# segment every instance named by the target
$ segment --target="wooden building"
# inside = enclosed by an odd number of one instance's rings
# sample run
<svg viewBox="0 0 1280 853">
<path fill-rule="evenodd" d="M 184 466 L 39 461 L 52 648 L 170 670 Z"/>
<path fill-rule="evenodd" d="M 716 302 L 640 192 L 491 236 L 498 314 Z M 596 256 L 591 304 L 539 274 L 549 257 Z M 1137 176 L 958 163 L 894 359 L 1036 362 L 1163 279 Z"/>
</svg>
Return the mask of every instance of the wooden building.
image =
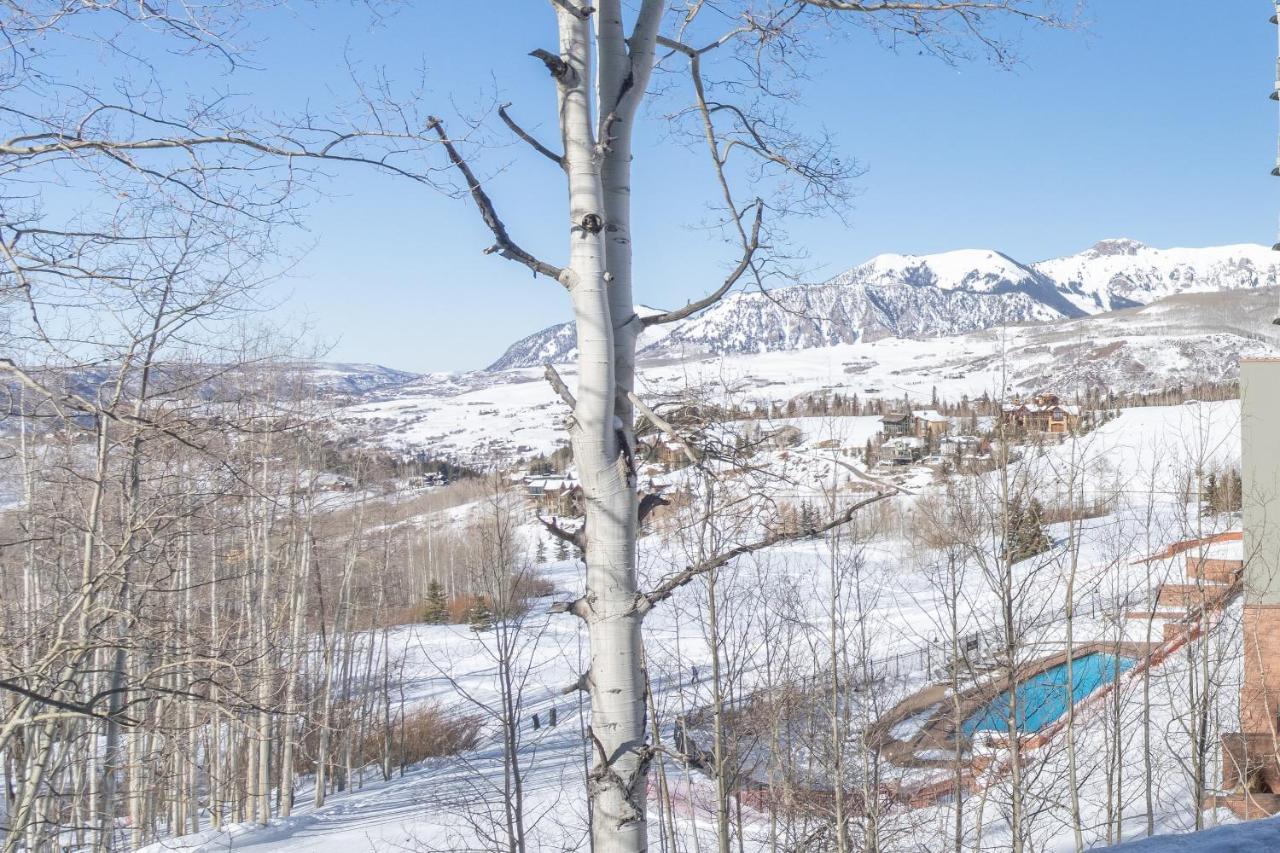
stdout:
<svg viewBox="0 0 1280 853">
<path fill-rule="evenodd" d="M 1036 394 L 1030 401 L 1015 400 L 1002 405 L 1001 422 L 1005 427 L 1022 432 L 1050 434 L 1067 434 L 1075 432 L 1079 425 L 1080 416 L 1079 407 L 1063 403 L 1058 395 L 1050 393 Z"/>
</svg>

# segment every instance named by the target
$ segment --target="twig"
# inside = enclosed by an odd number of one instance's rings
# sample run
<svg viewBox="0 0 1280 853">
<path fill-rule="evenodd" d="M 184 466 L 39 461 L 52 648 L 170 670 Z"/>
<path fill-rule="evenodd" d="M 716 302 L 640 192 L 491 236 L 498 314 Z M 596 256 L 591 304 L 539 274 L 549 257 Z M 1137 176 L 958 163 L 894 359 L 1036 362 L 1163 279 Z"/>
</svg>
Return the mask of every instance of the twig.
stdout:
<svg viewBox="0 0 1280 853">
<path fill-rule="evenodd" d="M 536 139 L 513 120 L 507 112 L 510 103 L 499 105 L 498 114 L 511 131 L 541 154 L 560 167 L 564 167 L 564 160 L 562 156 L 555 153 Z"/>
</svg>

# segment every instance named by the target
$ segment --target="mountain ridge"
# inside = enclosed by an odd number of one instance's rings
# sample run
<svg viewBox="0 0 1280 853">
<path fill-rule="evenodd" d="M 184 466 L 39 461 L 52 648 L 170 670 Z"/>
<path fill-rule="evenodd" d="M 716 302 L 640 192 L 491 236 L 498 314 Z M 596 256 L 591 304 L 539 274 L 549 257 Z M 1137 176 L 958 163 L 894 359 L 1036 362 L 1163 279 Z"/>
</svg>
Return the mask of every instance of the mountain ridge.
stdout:
<svg viewBox="0 0 1280 853">
<path fill-rule="evenodd" d="M 739 291 L 696 317 L 647 331 L 639 345 L 640 358 L 798 350 L 893 337 L 916 339 L 961 334 L 999 326 L 1046 323 L 1146 305 L 1173 295 L 1272 286 L 1280 282 L 1280 256 L 1258 243 L 1161 250 L 1124 237 L 1103 239 L 1078 254 L 1026 263 L 995 249 L 962 249 L 924 255 L 881 253 L 822 282 L 793 285 L 764 293 Z M 490 372 L 569 361 L 577 354 L 573 323 L 553 325 L 517 341 L 484 370 Z"/>
</svg>

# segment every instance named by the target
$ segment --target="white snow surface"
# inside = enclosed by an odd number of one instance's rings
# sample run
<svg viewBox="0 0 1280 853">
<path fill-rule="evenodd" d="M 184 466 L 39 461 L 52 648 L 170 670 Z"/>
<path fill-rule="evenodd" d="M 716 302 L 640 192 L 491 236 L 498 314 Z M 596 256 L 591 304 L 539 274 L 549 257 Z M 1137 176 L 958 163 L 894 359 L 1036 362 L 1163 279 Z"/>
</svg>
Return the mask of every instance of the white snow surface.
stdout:
<svg viewBox="0 0 1280 853">
<path fill-rule="evenodd" d="M 1246 823 L 1211 828 L 1200 832 L 1174 835 L 1163 835 L 1105 848 L 1116 853 L 1272 853 L 1280 849 L 1280 818 L 1257 819 Z"/>
<path fill-rule="evenodd" d="M 1234 518 L 1203 518 L 1178 495 L 1189 466 L 1216 467 L 1238 464 L 1238 402 L 1132 409 L 1081 439 L 1027 453 L 1023 460 L 1048 501 L 1056 494 L 1055 475 L 1072 465 L 1086 473 L 1086 495 L 1115 495 L 1114 512 L 1083 523 L 1079 586 L 1099 599 L 1146 592 L 1150 584 L 1183 572 L 1184 556 L 1142 565 L 1135 560 L 1187 536 L 1231 529 Z M 484 849 L 472 827 L 494 816 L 501 790 L 500 742 L 490 725 L 479 748 L 455 759 L 430 761 L 386 783 L 371 769 L 361 790 L 332 796 L 320 810 L 305 805 L 292 818 L 264 827 L 236 826 L 155 844 L 147 852 L 228 850 L 345 853 L 351 851 Z M 561 694 L 583 666 L 586 640 L 576 619 L 547 615 L 545 602 L 536 605 L 527 621 L 520 662 L 529 672 L 522 715 L 559 710 L 560 724 L 534 733 L 526 725 L 520 760 L 527 774 L 526 796 L 532 850 L 583 849 L 585 828 L 582 736 L 578 700 Z M 791 542 L 735 563 L 722 574 L 721 589 L 728 627 L 723 641 L 746 690 L 763 678 L 775 649 L 759 642 L 755 601 L 791 596 L 805 612 L 787 646 L 797 678 L 823 665 L 801 651 L 825 636 L 828 608 L 826 542 Z M 927 559 L 890 533 L 861 543 L 862 579 L 874 592 L 865 618 L 870 654 L 887 656 L 924 648 L 940 631 L 942 598 L 922 567 Z M 391 637 L 396 656 L 405 660 L 407 702 L 439 702 L 460 713 L 496 703 L 498 694 L 489 636 L 460 627 L 419 625 L 397 629 Z M 664 741 L 673 717 L 708 702 L 710 651 L 701 621 L 703 590 L 693 583 L 654 610 L 645 623 L 648 664 Z M 1189 781 L 1177 761 L 1189 747 L 1175 711 L 1185 701 L 1186 661 L 1176 654 L 1153 672 L 1153 747 L 1157 768 L 1153 822 L 1158 832 L 1185 832 L 1194 825 Z M 788 421 L 804 433 L 799 444 L 761 459 L 789 476 L 796 500 L 839 477 L 850 483 L 865 476 L 855 455 L 840 455 L 839 448 L 857 448 L 875 428 L 875 418 L 801 418 Z M 1108 735 L 1096 713 L 1080 712 L 1078 732 L 1086 844 L 1094 847 L 1104 841 L 1100 811 Z M 695 834 L 707 848 L 715 825 L 703 805 L 712 784 L 706 777 L 667 763 L 679 810 L 678 831 L 689 844 Z M 1074 847 L 1063 797 L 1046 793 L 1046 807 L 1037 816 L 1038 850 L 1068 852 Z M 641 585 L 649 588 L 685 561 L 678 544 L 651 535 L 641 542 Z M 996 611 L 982 577 L 969 575 L 965 629 L 991 627 Z M 1001 823 L 1002 781 L 990 789 L 983 850 L 1008 849 L 1007 825 Z M 581 566 L 571 560 L 545 564 L 541 569 L 556 586 L 555 601 L 582 593 Z M 1125 838 L 1145 833 L 1138 767 L 1126 769 L 1125 786 L 1132 793 L 1124 824 Z M 1049 608 L 1064 595 L 1062 571 L 1038 572 L 1025 595 Z M 1216 677 L 1221 691 L 1215 712 L 1229 731 L 1240 673 L 1229 665 Z M 1076 643 L 1111 635 L 1107 621 L 1083 611 L 1074 628 Z M 1033 756 L 1044 780 L 1061 780 L 1064 754 L 1052 746 Z M 922 833 L 949 825 L 952 807 L 944 804 L 913 813 Z M 747 850 L 765 850 L 766 818 L 746 809 Z M 1027 631 L 1027 643 L 1061 644 L 1064 626 L 1052 623 Z M 1140 683 L 1127 674 L 1120 682 L 1128 717 L 1132 721 Z M 1213 636 L 1229 643 L 1238 622 L 1239 607 L 1231 608 Z M 903 473 L 902 483 L 918 494 L 930 492 L 929 473 Z M 1126 637 L 1142 640 L 1146 625 L 1125 623 Z M 1235 847 L 1138 847 L 1137 849 L 1231 850 Z M 1208 814 L 1209 825 L 1233 820 L 1225 811 Z M 1059 549 L 1042 558 L 1059 567 L 1064 558 Z M 530 548 L 540 532 L 531 524 L 524 529 Z M 1136 748 L 1140 734 L 1126 730 L 1129 748 Z M 1048 531 L 1055 540 L 1066 536 L 1061 524 Z M 1249 830 L 1237 830 L 1220 838 L 1246 838 Z M 919 682 L 905 681 L 893 697 Z M 1216 553 L 1239 553 L 1225 544 Z M 835 438 L 837 448 L 816 446 Z M 909 506 L 915 495 L 895 498 Z"/>
</svg>

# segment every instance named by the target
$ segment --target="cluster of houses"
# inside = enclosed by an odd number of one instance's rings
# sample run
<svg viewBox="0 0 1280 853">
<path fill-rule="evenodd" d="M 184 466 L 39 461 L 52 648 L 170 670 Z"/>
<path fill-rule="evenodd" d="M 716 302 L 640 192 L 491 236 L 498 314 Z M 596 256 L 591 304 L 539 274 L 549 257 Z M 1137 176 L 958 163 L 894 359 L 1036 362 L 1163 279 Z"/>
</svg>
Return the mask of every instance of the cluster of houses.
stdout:
<svg viewBox="0 0 1280 853">
<path fill-rule="evenodd" d="M 895 466 L 909 465 L 929 459 L 939 461 L 976 458 L 982 450 L 982 440 L 976 435 L 951 435 L 952 419 L 934 410 L 925 409 L 886 414 L 881 419 L 881 437 L 877 457 L 879 464 Z M 1002 405 L 997 423 L 1015 435 L 1066 435 L 1075 432 L 1080 422 L 1080 407 L 1063 403 L 1057 394 L 1041 393 L 1026 401 L 1018 399 Z"/>
<path fill-rule="evenodd" d="M 878 447 L 874 449 L 874 461 L 886 466 L 905 466 L 925 462 L 937 463 L 978 459 L 984 452 L 984 440 L 976 434 L 952 434 L 953 425 L 960 421 L 932 409 L 920 409 L 882 415 Z M 1076 432 L 1081 422 L 1080 407 L 1064 403 L 1057 394 L 1040 393 L 1027 400 L 1016 399 L 1002 405 L 995 423 L 987 422 L 987 427 L 1003 427 L 1013 436 L 1064 436 Z M 560 515 L 576 515 L 582 510 L 580 484 L 572 473 L 529 473 L 516 474 L 530 503 L 537 511 Z M 684 464 L 686 449 L 682 443 L 655 439 L 650 461 L 640 473 L 651 478 L 661 475 L 660 463 Z M 781 449 L 802 441 L 803 434 L 795 426 L 784 426 L 759 437 Z"/>
<path fill-rule="evenodd" d="M 907 412 L 887 414 L 881 418 L 881 438 L 877 458 L 880 464 L 896 466 L 909 465 L 921 461 L 936 450 L 939 455 L 958 455 L 961 451 L 957 439 L 973 438 L 969 436 L 950 436 L 951 420 L 946 416 L 934 410 L 917 410 Z M 979 442 L 975 437 L 972 448 L 975 453 Z"/>
<path fill-rule="evenodd" d="M 580 485 L 576 477 L 571 473 L 567 472 L 563 474 L 537 475 L 524 475 L 520 477 L 524 487 L 526 497 L 536 511 L 549 513 L 555 515 L 576 515 L 580 507 Z"/>
</svg>

